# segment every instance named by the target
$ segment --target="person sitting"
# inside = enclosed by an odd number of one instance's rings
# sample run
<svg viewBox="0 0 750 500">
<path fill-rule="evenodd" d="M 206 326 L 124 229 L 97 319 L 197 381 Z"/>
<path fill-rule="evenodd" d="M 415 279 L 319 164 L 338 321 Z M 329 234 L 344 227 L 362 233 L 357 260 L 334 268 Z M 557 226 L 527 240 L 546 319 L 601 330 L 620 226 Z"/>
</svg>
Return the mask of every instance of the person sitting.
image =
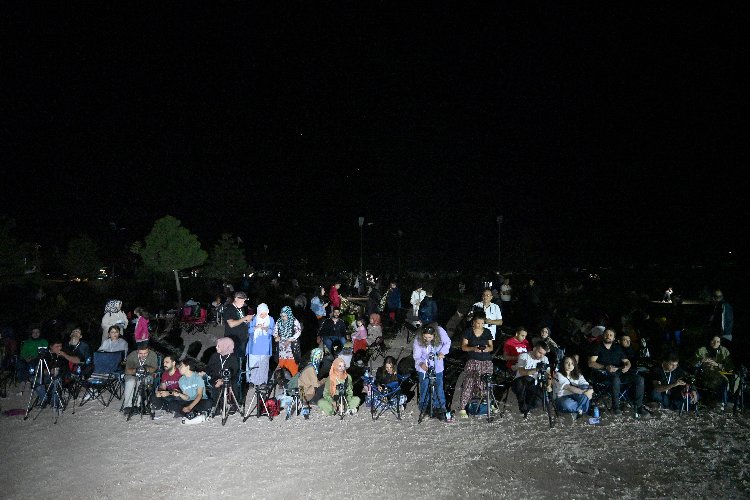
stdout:
<svg viewBox="0 0 750 500">
<path fill-rule="evenodd" d="M 170 403 L 170 410 L 183 414 L 185 417 L 182 421 L 183 424 L 196 424 L 205 421 L 205 412 L 210 411 L 211 405 L 208 397 L 203 378 L 198 374 L 198 363 L 195 359 L 187 358 L 181 361 L 178 368 L 181 374 L 178 384 L 181 392 L 174 392 L 170 395 L 176 396 L 176 400 Z"/>
<path fill-rule="evenodd" d="M 82 332 L 80 328 L 76 327 L 71 332 L 69 342 L 63 349 L 67 355 L 77 358 L 80 362 L 76 363 L 70 362 L 69 367 L 70 373 L 74 374 L 77 373 L 77 368 L 82 364 L 91 364 L 91 350 L 88 344 L 82 341 Z"/>
<path fill-rule="evenodd" d="M 511 388 L 516 396 L 518 401 L 520 412 L 526 417 L 528 413 L 537 407 L 543 396 L 543 391 L 548 390 L 551 383 L 549 376 L 549 359 L 545 356 L 550 347 L 543 341 L 539 341 L 530 353 L 526 352 L 521 354 L 516 362 L 515 369 L 516 373 Z M 547 384 L 541 384 L 542 374 L 546 374 Z"/>
<path fill-rule="evenodd" d="M 344 404 L 341 398 L 345 399 L 345 405 L 348 414 L 353 415 L 355 414 L 360 403 L 360 398 L 353 395 L 353 385 L 351 376 L 347 373 L 345 363 L 342 358 L 335 358 L 332 364 L 322 397 L 318 402 L 318 406 L 323 413 L 329 415 L 336 415 L 339 405 Z"/>
<path fill-rule="evenodd" d="M 560 368 L 556 371 L 553 380 L 553 387 L 556 399 L 555 406 L 559 412 L 581 415 L 588 413 L 589 409 L 590 401 L 593 396 L 593 390 L 580 372 L 576 359 L 571 356 L 565 356 L 562 361 Z"/>
<path fill-rule="evenodd" d="M 640 413 L 643 402 L 644 386 L 644 379 L 633 370 L 630 362 L 623 351 L 620 345 L 614 343 L 615 333 L 613 329 L 605 329 L 601 343 L 597 345 L 589 359 L 588 366 L 594 371 L 594 376 L 606 383 L 611 389 L 613 411 L 616 416 L 622 413 L 619 402 L 621 383 L 629 383 L 633 387 L 634 397 L 634 409 L 637 417 Z"/>
<path fill-rule="evenodd" d="M 521 326 L 516 328 L 514 337 L 507 339 L 503 345 L 503 356 L 506 362 L 506 368 L 512 371 L 519 357 L 522 353 L 529 352 L 532 348 L 531 344 L 527 338 L 528 333 L 525 327 Z"/>
<path fill-rule="evenodd" d="M 441 419 L 445 418 L 446 406 L 446 400 L 444 392 L 444 358 L 450 351 L 451 341 L 445 330 L 436 323 L 421 326 L 417 333 L 413 345 L 413 356 L 415 363 L 415 367 L 419 377 L 420 402 L 419 400 L 420 414 L 428 408 L 430 395 L 428 390 L 429 386 L 429 370 L 434 367 L 435 375 L 435 391 L 436 401 L 433 401 L 433 414 Z M 396 361 L 391 356 L 393 372 L 395 377 L 396 367 Z"/>
<path fill-rule="evenodd" d="M 38 359 L 40 348 L 47 348 L 49 345 L 47 340 L 41 337 L 41 330 L 38 328 L 33 328 L 30 333 L 30 338 L 23 341 L 20 348 L 19 357 L 16 364 L 16 375 L 18 381 L 28 382 L 30 375 L 30 369 L 35 368 L 34 364 Z M 22 390 L 20 394 L 24 392 Z"/>
<path fill-rule="evenodd" d="M 121 337 L 122 331 L 118 325 L 114 325 L 109 328 L 108 333 L 109 337 L 103 342 L 98 350 L 104 352 L 123 352 L 123 360 L 128 352 L 128 342 Z"/>
<path fill-rule="evenodd" d="M 81 360 L 78 356 L 69 354 L 64 351 L 62 339 L 56 338 L 50 341 L 49 346 L 49 353 L 45 354 L 38 354 L 37 357 L 44 356 L 48 366 L 50 373 L 43 373 L 36 379 L 37 385 L 33 388 L 36 392 L 40 403 L 45 400 L 50 383 L 50 379 L 48 375 L 59 376 L 62 387 L 70 387 L 70 366 L 79 364 Z M 58 397 L 62 398 L 64 396 L 56 392 L 50 395 L 50 400 L 46 403 L 51 403 L 53 407 L 58 407 L 61 403 Z"/>
<path fill-rule="evenodd" d="M 728 389 L 730 383 L 726 373 L 734 371 L 734 366 L 728 349 L 721 345 L 721 336 L 715 335 L 710 338 L 708 346 L 703 346 L 698 349 L 690 362 L 690 366 L 697 369 L 697 373 L 699 385 L 707 390 L 710 394 L 716 398 L 720 406 L 720 410 L 724 410 L 728 401 Z"/>
<path fill-rule="evenodd" d="M 304 403 L 312 404 L 317 402 L 322 396 L 322 384 L 319 382 L 318 375 L 320 364 L 323 357 L 323 350 L 320 348 L 316 348 L 311 351 L 309 364 L 301 371 L 298 383 L 299 390 Z"/>
<path fill-rule="evenodd" d="M 133 401 L 136 387 L 137 378 L 137 374 L 141 369 L 145 371 L 143 378 L 143 382 L 149 385 L 153 383 L 153 374 L 158 370 L 158 358 L 155 352 L 151 350 L 147 342 L 137 344 L 136 349 L 127 356 L 125 364 L 125 381 L 123 395 L 123 411 L 132 411 L 134 404 L 139 406 L 140 400 Z"/>
<path fill-rule="evenodd" d="M 564 356 L 564 350 L 551 337 L 551 332 L 550 328 L 546 326 L 541 326 L 537 335 L 531 339 L 531 345 L 535 345 L 540 341 L 546 342 L 550 350 L 550 358 L 553 362 L 551 369 L 556 369 L 560 364 Z"/>
<path fill-rule="evenodd" d="M 494 373 L 492 360 L 493 344 L 492 335 L 489 329 L 485 327 L 485 319 L 483 311 L 477 311 L 472 318 L 471 328 L 467 329 L 462 339 L 461 350 L 467 353 L 467 362 L 464 369 L 464 378 L 461 392 L 459 417 L 468 418 L 466 408 L 471 399 L 481 393 L 482 389 L 481 375 Z"/>
<path fill-rule="evenodd" d="M 686 397 L 690 396 L 690 402 L 693 404 L 697 402 L 697 391 L 691 387 L 689 394 L 685 393 L 688 375 L 679 365 L 679 356 L 673 352 L 666 354 L 659 368 L 653 371 L 653 386 L 651 394 L 652 400 L 659 403 L 663 409 L 680 410 Z"/>
<path fill-rule="evenodd" d="M 225 369 L 229 369 L 229 380 L 236 399 L 239 400 L 240 393 L 238 377 L 239 367 L 239 361 L 237 355 L 234 353 L 235 347 L 233 339 L 229 337 L 223 337 L 216 340 L 216 351 L 211 356 L 207 364 L 206 372 L 210 379 L 212 392 L 215 400 L 218 400 L 220 392 L 222 391 L 224 382 L 222 373 Z M 231 397 L 227 400 L 231 402 Z"/>
<path fill-rule="evenodd" d="M 181 374 L 177 368 L 178 363 L 174 354 L 166 354 L 163 360 L 163 371 L 161 375 L 160 383 L 155 395 L 156 396 L 154 404 L 155 409 L 167 409 L 171 407 L 171 402 L 178 398 L 173 394 L 180 391 L 179 386 L 179 381 Z"/>
<path fill-rule="evenodd" d="M 347 335 L 346 324 L 340 317 L 341 311 L 339 307 L 334 307 L 330 317 L 324 320 L 320 329 L 319 335 L 328 352 L 333 353 L 333 345 L 336 341 L 341 347 L 347 340 Z"/>
</svg>

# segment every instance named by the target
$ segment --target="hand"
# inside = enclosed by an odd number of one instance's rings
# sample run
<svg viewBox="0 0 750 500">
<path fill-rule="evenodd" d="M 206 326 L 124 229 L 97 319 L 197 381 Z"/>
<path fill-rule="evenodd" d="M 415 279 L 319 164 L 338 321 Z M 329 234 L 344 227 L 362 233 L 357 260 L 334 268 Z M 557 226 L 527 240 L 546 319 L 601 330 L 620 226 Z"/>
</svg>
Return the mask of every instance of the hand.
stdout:
<svg viewBox="0 0 750 500">
<path fill-rule="evenodd" d="M 686 385 L 686 382 L 684 380 L 680 379 L 673 384 L 676 386 L 682 386 Z"/>
<path fill-rule="evenodd" d="M 222 386 L 223 386 L 223 379 L 218 379 L 215 384 L 215 387 L 218 388 Z"/>
<path fill-rule="evenodd" d="M 182 408 L 182 412 L 186 414 L 191 412 L 192 410 L 192 408 L 190 406 L 186 406 Z"/>
<path fill-rule="evenodd" d="M 588 399 L 592 399 L 594 391 L 593 389 L 588 389 L 583 392 L 584 395 L 586 395 Z"/>
<path fill-rule="evenodd" d="M 421 363 L 420 366 L 421 369 L 426 372 L 428 371 L 428 367 L 426 363 Z"/>
<path fill-rule="evenodd" d="M 607 365 L 606 370 L 607 372 L 611 373 L 615 373 L 618 369 L 618 368 L 612 365 Z"/>
<path fill-rule="evenodd" d="M 437 358 L 440 359 L 444 359 L 445 355 L 442 353 L 438 353 Z"/>
</svg>

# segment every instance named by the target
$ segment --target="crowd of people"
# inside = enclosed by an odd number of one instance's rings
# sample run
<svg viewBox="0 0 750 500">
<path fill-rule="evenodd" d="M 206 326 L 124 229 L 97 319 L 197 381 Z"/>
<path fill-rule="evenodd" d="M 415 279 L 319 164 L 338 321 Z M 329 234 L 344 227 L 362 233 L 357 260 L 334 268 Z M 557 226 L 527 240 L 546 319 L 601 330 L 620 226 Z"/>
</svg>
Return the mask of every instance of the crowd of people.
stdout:
<svg viewBox="0 0 750 500">
<path fill-rule="evenodd" d="M 98 351 L 122 354 L 122 410 L 129 415 L 143 404 L 135 388 L 142 378 L 154 391 L 148 409 L 182 417 L 185 424 L 204 422 L 219 397 L 227 397 L 224 384 L 229 381 L 235 412 L 252 388 L 273 387 L 282 407 L 287 407 L 296 395 L 308 409 L 317 407 L 321 414 L 356 413 L 360 405 L 373 406 L 373 383 L 380 392 L 387 387 L 398 388 L 395 404 L 401 407 L 408 401 L 402 384 L 411 379 L 416 390 L 415 405 L 421 416 L 429 406 L 431 415 L 445 421 L 454 421 L 448 402 L 457 405 L 457 418 L 468 418 L 473 403 L 484 396 L 490 379 L 514 395 L 521 415 L 536 413 L 546 400 L 557 413 L 577 417 L 592 413 L 595 407 L 619 415 L 626 404 L 636 419 L 658 410 L 680 410 L 701 403 L 724 411 L 743 381 L 744 371 L 732 363 L 733 315 L 720 290 L 716 291 L 707 342 L 683 360 L 674 344 L 666 345 L 655 357 L 646 350 L 647 335 L 631 325 L 622 323 L 620 332 L 604 315 L 591 321 L 572 321 L 552 339 L 554 321 L 538 321 L 530 335 L 517 311 L 513 312 L 514 328 L 509 328 L 504 317 L 513 310 L 512 288 L 505 278 L 500 293 L 488 286 L 468 309 L 456 310 L 452 330 L 440 324 L 433 287 L 427 284 L 415 287 L 405 308 L 396 281 L 391 279 L 384 294 L 367 293 L 367 304 L 357 309 L 351 324 L 342 315 L 341 281 L 317 289 L 306 307 L 314 319 L 314 349 L 304 354 L 301 343 L 305 325 L 295 314 L 300 304 L 282 306 L 275 315 L 264 301 L 252 306 L 245 291 L 235 291 L 226 302 L 215 300 L 224 331 L 207 363 L 170 353 L 157 353 L 150 344 L 149 312 L 137 306 L 130 316 L 123 311 L 121 300 L 108 300 L 101 322 L 102 341 Z M 45 339 L 39 328 L 32 328 L 14 358 L 15 377 L 23 393 L 41 356 L 50 356 L 69 390 L 94 370 L 92 349 L 82 339 L 81 328 L 73 327 L 65 338 Z M 392 330 L 407 322 L 415 331 L 408 367 L 401 360 L 386 356 L 374 379 L 351 375 L 369 363 L 376 340 L 382 342 L 384 327 Z M 446 362 L 463 364 L 460 399 L 446 393 Z M 44 401 L 44 382 L 30 388 Z M 527 297 L 540 299 L 533 279 Z M 136 343 L 132 352 L 126 334 Z"/>
</svg>

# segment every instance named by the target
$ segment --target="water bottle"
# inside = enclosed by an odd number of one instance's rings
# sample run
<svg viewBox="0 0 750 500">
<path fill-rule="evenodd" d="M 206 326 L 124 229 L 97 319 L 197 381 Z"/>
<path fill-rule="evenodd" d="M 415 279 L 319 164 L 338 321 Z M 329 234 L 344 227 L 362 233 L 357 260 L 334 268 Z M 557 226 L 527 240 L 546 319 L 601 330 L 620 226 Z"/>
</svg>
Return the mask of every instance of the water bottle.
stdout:
<svg viewBox="0 0 750 500">
<path fill-rule="evenodd" d="M 601 418 L 600 417 L 600 411 L 598 407 L 599 406 L 594 406 L 593 413 L 593 417 L 597 419 Z"/>
</svg>

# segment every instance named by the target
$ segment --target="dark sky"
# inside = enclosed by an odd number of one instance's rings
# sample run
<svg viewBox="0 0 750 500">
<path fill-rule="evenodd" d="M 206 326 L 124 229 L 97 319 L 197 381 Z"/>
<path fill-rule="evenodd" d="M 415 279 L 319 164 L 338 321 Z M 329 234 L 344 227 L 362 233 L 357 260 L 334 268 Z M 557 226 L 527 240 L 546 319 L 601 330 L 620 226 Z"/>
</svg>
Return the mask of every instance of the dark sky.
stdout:
<svg viewBox="0 0 750 500">
<path fill-rule="evenodd" d="M 108 9 L 17 11 L 4 16 L 2 62 L 2 211 L 18 220 L 17 237 L 57 245 L 82 232 L 105 238 L 110 220 L 127 229 L 125 239 L 141 239 L 158 217 L 174 214 L 209 247 L 223 231 L 242 236 L 252 255 L 264 244 L 283 253 L 332 246 L 348 257 L 359 253 L 358 215 L 373 223 L 364 230 L 369 257 L 394 253 L 397 229 L 404 232 L 402 244 L 414 263 L 424 254 L 426 263 L 496 262 L 497 215 L 503 215 L 502 242 L 512 267 L 529 255 L 576 264 L 600 261 L 698 259 L 732 250 L 746 234 L 747 209 L 739 203 L 739 193 L 746 193 L 748 85 L 742 66 L 748 62 L 746 9 L 729 5 L 713 6 L 710 12 L 665 6 L 596 11 L 555 4 L 516 8 L 501 5 L 483 11 L 456 4 L 421 8 L 372 1 L 367 6 L 322 4 L 273 11 L 260 9 L 191 11 L 180 5 L 139 12 Z"/>
</svg>

